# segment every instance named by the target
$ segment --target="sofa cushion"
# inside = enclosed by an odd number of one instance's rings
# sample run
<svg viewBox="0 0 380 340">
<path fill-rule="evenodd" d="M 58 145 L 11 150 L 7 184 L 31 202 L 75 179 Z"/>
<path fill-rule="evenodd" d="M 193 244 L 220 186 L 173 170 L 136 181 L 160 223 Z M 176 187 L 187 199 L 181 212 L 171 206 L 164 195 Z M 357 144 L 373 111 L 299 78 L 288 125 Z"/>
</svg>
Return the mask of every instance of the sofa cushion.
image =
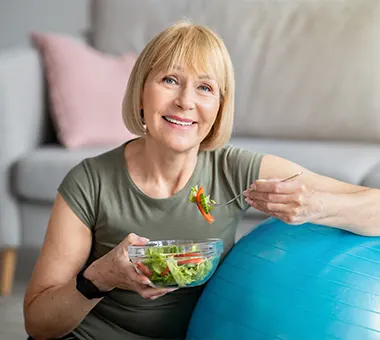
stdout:
<svg viewBox="0 0 380 340">
<path fill-rule="evenodd" d="M 33 150 L 18 161 L 13 168 L 12 179 L 13 177 L 13 189 L 19 198 L 35 201 L 53 202 L 56 196 L 58 187 L 69 170 L 84 159 L 88 157 L 93 157 L 106 151 L 110 148 L 103 148 L 81 149 L 70 151 L 64 147 L 56 146 L 58 147 L 50 146 Z"/>
<path fill-rule="evenodd" d="M 101 53 L 78 39 L 65 35 L 48 33 L 33 33 L 32 38 L 40 50 L 44 64 L 48 83 L 48 91 L 52 108 L 51 112 L 56 128 L 59 141 L 65 146 L 71 149 L 78 148 L 116 145 L 134 136 L 126 129 L 122 117 L 122 102 L 129 76 L 136 59 L 136 54 L 127 53 L 117 58 Z"/>
<path fill-rule="evenodd" d="M 287 140 L 271 140 L 247 138 L 231 138 L 230 144 L 253 151 L 268 153 L 286 158 L 320 174 L 332 177 L 349 183 L 366 185 L 380 189 L 380 145 L 369 144 L 313 142 L 312 141 L 300 143 Z M 34 151 L 22 158 L 13 169 L 14 189 L 18 197 L 31 200 L 52 202 L 56 195 L 56 190 L 67 172 L 84 158 L 94 156 L 106 151 L 106 149 L 94 149 L 70 151 L 61 147 L 45 147 Z M 251 207 L 247 212 L 247 216 L 262 216 L 264 215 Z"/>
<path fill-rule="evenodd" d="M 370 170 L 365 177 L 362 182 L 363 185 L 368 187 L 373 188 L 380 189 L 380 162 Z"/>
<path fill-rule="evenodd" d="M 175 21 L 187 16 L 195 23 L 206 24 L 217 31 L 223 38 L 231 54 L 236 74 L 236 118 L 234 128 L 235 134 L 241 136 L 280 138 L 364 141 L 380 142 L 380 121 L 379 117 L 380 103 L 380 69 L 377 64 L 380 59 L 380 40 L 377 32 L 380 19 L 380 8 L 378 0 L 318 1 L 218 0 L 168 1 L 141 0 L 137 2 L 118 0 L 94 0 L 94 45 L 105 52 L 118 53 L 131 50 L 139 52 L 153 35 Z"/>
<path fill-rule="evenodd" d="M 301 165 L 317 173 L 350 183 L 361 185 L 368 174 L 377 163 L 380 162 L 380 145 L 374 144 L 333 142 L 311 141 L 305 141 L 301 142 L 289 140 L 274 139 L 236 138 L 232 138 L 230 143 L 236 146 L 245 148 L 249 150 L 271 154 L 285 158 Z"/>
</svg>

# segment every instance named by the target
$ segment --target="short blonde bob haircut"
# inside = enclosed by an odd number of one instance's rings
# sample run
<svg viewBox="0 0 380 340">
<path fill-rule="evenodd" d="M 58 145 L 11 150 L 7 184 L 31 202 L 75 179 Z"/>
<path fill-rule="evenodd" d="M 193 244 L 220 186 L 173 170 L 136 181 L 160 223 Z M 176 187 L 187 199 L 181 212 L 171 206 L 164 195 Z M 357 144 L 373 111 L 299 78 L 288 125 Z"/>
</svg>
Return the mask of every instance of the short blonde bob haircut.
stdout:
<svg viewBox="0 0 380 340">
<path fill-rule="evenodd" d="M 130 75 L 122 106 L 123 120 L 128 130 L 135 135 L 141 136 L 145 134 L 145 128 L 141 119 L 142 97 L 145 82 L 150 72 L 171 72 L 175 65 L 183 65 L 196 74 L 207 73 L 217 81 L 220 91 L 220 107 L 214 124 L 209 133 L 201 143 L 200 150 L 211 150 L 221 147 L 230 139 L 232 131 L 234 110 L 234 97 L 235 85 L 233 68 L 230 56 L 224 43 L 218 35 L 208 28 L 193 24 L 187 20 L 176 23 L 169 27 L 153 38 L 143 50 L 139 56 Z"/>
</svg>

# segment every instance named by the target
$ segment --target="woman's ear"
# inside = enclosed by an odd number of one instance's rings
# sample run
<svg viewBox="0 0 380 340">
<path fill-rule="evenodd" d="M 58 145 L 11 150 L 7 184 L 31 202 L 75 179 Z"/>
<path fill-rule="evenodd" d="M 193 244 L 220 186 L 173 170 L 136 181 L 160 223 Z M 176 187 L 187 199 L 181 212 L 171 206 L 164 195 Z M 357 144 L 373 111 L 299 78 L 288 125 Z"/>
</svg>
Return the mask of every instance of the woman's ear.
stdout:
<svg viewBox="0 0 380 340">
<path fill-rule="evenodd" d="M 140 110 L 141 120 L 144 125 L 145 125 L 144 112 L 144 110 L 142 109 Z"/>
</svg>

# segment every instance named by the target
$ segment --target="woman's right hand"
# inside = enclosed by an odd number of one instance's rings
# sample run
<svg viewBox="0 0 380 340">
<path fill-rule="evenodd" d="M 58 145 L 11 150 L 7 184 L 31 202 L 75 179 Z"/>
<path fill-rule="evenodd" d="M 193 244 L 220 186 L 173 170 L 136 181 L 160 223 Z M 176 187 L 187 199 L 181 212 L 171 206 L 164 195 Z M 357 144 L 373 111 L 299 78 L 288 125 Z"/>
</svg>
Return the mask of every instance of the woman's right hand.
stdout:
<svg viewBox="0 0 380 340">
<path fill-rule="evenodd" d="M 88 267 L 83 275 L 102 291 L 108 291 L 116 288 L 135 291 L 144 298 L 151 299 L 155 299 L 175 290 L 177 288 L 172 288 L 168 289 L 164 288 L 154 288 L 150 286 L 151 282 L 147 276 L 137 273 L 128 256 L 128 245 L 144 245 L 150 240 L 132 233 L 131 233 L 119 244 L 116 247 L 93 263 Z"/>
</svg>

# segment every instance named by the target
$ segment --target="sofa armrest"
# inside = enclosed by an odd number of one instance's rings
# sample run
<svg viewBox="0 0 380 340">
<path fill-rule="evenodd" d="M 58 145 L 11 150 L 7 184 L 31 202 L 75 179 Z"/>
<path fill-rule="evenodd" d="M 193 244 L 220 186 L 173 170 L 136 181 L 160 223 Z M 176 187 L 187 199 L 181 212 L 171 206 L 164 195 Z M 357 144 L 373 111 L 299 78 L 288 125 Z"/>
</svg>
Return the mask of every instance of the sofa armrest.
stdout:
<svg viewBox="0 0 380 340">
<path fill-rule="evenodd" d="M 44 86 L 43 69 L 37 51 L 27 48 L 8 49 L 0 52 L 0 195 L 1 199 L 0 210 L 0 247 L 16 247 L 21 243 L 20 220 L 17 201 L 11 192 L 11 167 L 20 156 L 37 147 L 43 140 L 46 123 L 46 117 L 44 105 Z"/>
<path fill-rule="evenodd" d="M 19 155 L 30 149 L 35 147 L 42 142 L 45 127 L 44 94 L 44 88 L 43 69 L 37 52 L 31 48 L 20 48 L 18 49 L 11 49 L 0 53 L 0 145 L 1 155 Z"/>
<path fill-rule="evenodd" d="M 370 169 L 360 184 L 367 187 L 376 189 L 380 189 L 380 161 L 379 163 L 375 165 L 372 169 Z"/>
</svg>

